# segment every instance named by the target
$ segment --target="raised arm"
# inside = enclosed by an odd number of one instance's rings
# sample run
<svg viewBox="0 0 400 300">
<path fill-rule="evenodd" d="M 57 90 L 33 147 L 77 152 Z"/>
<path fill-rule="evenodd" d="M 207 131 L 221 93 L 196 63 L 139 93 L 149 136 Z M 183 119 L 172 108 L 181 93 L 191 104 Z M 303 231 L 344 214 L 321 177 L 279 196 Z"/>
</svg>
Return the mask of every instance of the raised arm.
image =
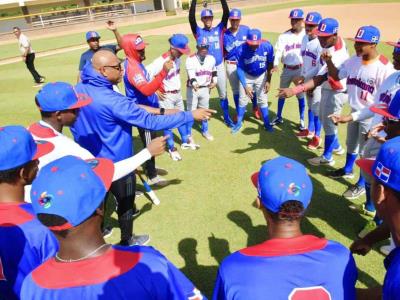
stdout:
<svg viewBox="0 0 400 300">
<path fill-rule="evenodd" d="M 112 31 L 115 36 L 118 46 L 117 45 L 116 51 L 118 51 L 122 49 L 122 38 L 114 22 L 110 20 L 108 22 L 107 20 L 106 26 L 108 30 Z"/>
<path fill-rule="evenodd" d="M 191 5 L 189 11 L 189 21 L 193 35 L 196 37 L 197 32 L 197 28 L 198 26 L 196 20 L 196 8 L 197 0 L 192 0 Z"/>
<path fill-rule="evenodd" d="M 226 0 L 221 0 L 222 10 L 223 8 L 223 13 L 222 17 L 221 22 L 224 26 L 224 28 L 228 28 L 227 27 L 229 16 L 229 7 Z"/>
</svg>

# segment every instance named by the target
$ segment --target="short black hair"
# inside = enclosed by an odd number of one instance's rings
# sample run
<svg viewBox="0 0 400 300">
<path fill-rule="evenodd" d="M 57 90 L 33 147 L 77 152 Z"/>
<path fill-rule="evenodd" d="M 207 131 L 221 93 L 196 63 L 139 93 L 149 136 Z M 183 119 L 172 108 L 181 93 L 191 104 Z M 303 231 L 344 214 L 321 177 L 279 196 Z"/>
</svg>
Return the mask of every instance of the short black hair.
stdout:
<svg viewBox="0 0 400 300">
<path fill-rule="evenodd" d="M 279 222 L 280 221 L 288 221 L 290 222 L 300 220 L 303 216 L 305 212 L 304 206 L 303 205 L 300 201 L 294 200 L 288 200 L 281 205 L 279 211 L 275 213 L 270 211 L 269 212 L 274 220 Z"/>
<path fill-rule="evenodd" d="M 20 170 L 28 166 L 31 162 L 31 161 L 28 162 L 22 165 L 11 169 L 5 170 L 0 170 L 0 184 L 4 183 L 11 184 L 15 184 L 19 178 Z"/>
<path fill-rule="evenodd" d="M 38 219 L 44 226 L 49 227 L 60 226 L 64 225 L 69 222 L 64 218 L 60 216 L 52 214 L 40 213 L 37 216 Z M 66 230 L 56 231 L 56 233 L 60 235 L 65 237 L 68 233 L 69 230 L 67 228 Z"/>
<path fill-rule="evenodd" d="M 21 29 L 17 26 L 15 26 L 14 25 L 13 30 L 19 30 Z"/>
<path fill-rule="evenodd" d="M 40 108 L 40 107 L 37 97 L 35 97 L 35 103 L 37 107 L 38 107 L 40 112 L 41 118 L 50 118 L 54 112 L 50 112 L 42 111 Z"/>
</svg>

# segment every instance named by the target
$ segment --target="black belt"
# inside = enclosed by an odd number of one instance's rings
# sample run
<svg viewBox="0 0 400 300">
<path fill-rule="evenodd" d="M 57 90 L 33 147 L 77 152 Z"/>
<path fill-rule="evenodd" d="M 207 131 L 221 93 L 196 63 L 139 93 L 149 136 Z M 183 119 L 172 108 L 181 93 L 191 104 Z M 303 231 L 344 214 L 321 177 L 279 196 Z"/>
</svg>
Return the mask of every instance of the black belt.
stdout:
<svg viewBox="0 0 400 300">
<path fill-rule="evenodd" d="M 302 64 L 296 65 L 288 65 L 284 64 L 284 68 L 291 70 L 297 70 L 301 68 L 302 66 Z"/>
</svg>

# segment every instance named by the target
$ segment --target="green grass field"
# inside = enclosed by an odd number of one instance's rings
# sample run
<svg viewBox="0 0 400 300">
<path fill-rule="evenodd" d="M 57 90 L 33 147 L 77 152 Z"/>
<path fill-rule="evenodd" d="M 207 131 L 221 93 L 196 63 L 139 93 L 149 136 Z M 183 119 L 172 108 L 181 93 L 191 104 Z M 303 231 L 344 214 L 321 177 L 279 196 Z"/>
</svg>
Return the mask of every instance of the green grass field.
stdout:
<svg viewBox="0 0 400 300">
<path fill-rule="evenodd" d="M 316 154 L 307 150 L 304 141 L 298 140 L 294 135 L 298 120 L 297 100 L 293 99 L 287 101 L 284 113 L 285 123 L 273 133 L 264 132 L 261 123 L 248 114 L 243 131 L 236 135 L 231 135 L 229 130 L 223 123 L 219 114 L 210 121 L 210 129 L 216 140 L 208 143 L 195 129 L 195 139 L 202 145 L 199 151 L 181 151 L 183 162 L 173 162 L 167 154 L 157 159 L 157 164 L 168 169 L 171 185 L 156 191 L 162 203 L 157 207 L 152 206 L 146 198 L 142 197 L 137 200 L 138 207 L 142 209 L 142 214 L 135 222 L 135 233 L 149 233 L 151 237 L 151 244 L 162 252 L 175 264 L 185 272 L 206 295 L 211 296 L 213 284 L 219 262 L 228 254 L 247 246 L 263 241 L 267 235 L 265 222 L 260 211 L 253 207 L 252 203 L 256 196 L 256 192 L 251 183 L 249 177 L 266 160 L 281 155 L 288 156 L 302 162 Z M 327 169 L 310 167 L 309 171 L 313 179 L 314 191 L 313 201 L 303 224 L 304 231 L 335 240 L 349 246 L 367 220 L 348 209 L 349 202 L 340 196 L 346 189 L 350 182 L 329 179 L 325 176 Z M 38 90 L 32 87 L 32 78 L 22 63 L 0 66 L 1 89 L 0 113 L 1 125 L 12 124 L 28 125 L 39 119 L 39 114 L 34 104 L 34 95 Z M 80 51 L 74 51 L 69 53 L 37 59 L 36 64 L 39 71 L 50 81 L 62 81 L 75 82 Z M 382 283 L 384 275 L 383 257 L 375 248 L 367 257 L 355 256 L 359 270 L 359 287 L 372 286 Z M 154 36 L 147 39 L 150 43 L 147 54 L 147 63 L 161 53 L 162 49 L 167 49 L 167 36 Z M 275 74 L 270 94 L 271 110 L 271 118 L 276 114 L 276 92 L 279 78 Z M 211 106 L 219 109 L 219 102 L 214 90 Z M 108 241 L 117 243 L 120 231 L 115 228 L 113 236 Z M 381 50 L 387 57 L 391 57 L 391 48 L 381 45 Z M 345 140 L 345 126 L 340 126 L 340 138 L 343 144 Z M 344 157 L 336 157 L 336 166 L 341 167 L 344 162 Z M 265 34 L 274 43 L 276 39 L 276 34 Z M 110 221 L 112 225 L 118 226 L 114 214 Z M 352 43 L 348 42 L 349 49 L 353 52 Z M 136 146 L 142 145 L 136 139 Z M 187 76 L 183 73 L 182 80 Z"/>
</svg>

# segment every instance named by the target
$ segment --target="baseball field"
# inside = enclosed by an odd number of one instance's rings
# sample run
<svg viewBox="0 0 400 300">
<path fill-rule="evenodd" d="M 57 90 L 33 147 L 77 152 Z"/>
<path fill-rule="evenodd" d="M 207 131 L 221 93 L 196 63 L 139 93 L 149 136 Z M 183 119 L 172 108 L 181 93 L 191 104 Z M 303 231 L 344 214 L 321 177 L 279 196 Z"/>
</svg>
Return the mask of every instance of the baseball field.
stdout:
<svg viewBox="0 0 400 300">
<path fill-rule="evenodd" d="M 162 252 L 188 276 L 206 295 L 210 296 L 218 265 L 225 256 L 241 248 L 264 241 L 267 233 L 262 213 L 251 205 L 257 194 L 250 181 L 250 176 L 264 161 L 280 155 L 287 156 L 306 164 L 306 159 L 316 155 L 305 147 L 306 141 L 297 139 L 295 135 L 298 118 L 297 100 L 288 99 L 284 112 L 284 123 L 271 134 L 263 130 L 261 121 L 254 119 L 251 113 L 247 113 L 243 131 L 233 136 L 218 113 L 210 122 L 210 132 L 216 137 L 213 142 L 206 141 L 196 129 L 193 138 L 202 146 L 199 151 L 180 150 L 184 160 L 173 162 L 166 153 L 157 160 L 157 165 L 169 171 L 170 186 L 155 190 L 161 201 L 160 206 L 152 206 L 146 197 L 139 197 L 136 202 L 142 213 L 135 222 L 135 233 L 149 233 L 151 237 L 150 244 Z M 291 1 L 293 2 L 244 9 L 243 23 L 253 27 L 260 27 L 264 32 L 264 37 L 275 43 L 278 33 L 288 29 L 289 21 L 287 17 L 290 8 L 301 7 L 306 11 L 317 10 L 325 17 L 337 17 L 341 25 L 339 32 L 345 37 L 352 37 L 359 26 L 373 24 L 381 29 L 383 40 L 397 40 L 400 33 L 395 31 L 400 25 L 396 13 L 400 8 L 400 4 L 368 1 Z M 314 189 L 313 200 L 303 224 L 304 231 L 338 241 L 348 247 L 368 220 L 347 208 L 352 203 L 340 196 L 352 181 L 334 180 L 326 177 L 327 168 L 307 166 L 313 179 Z M 33 88 L 32 79 L 22 62 L 0 65 L 0 125 L 19 124 L 26 126 L 40 118 L 34 103 L 34 97 L 38 89 Z M 75 84 L 79 59 L 82 49 L 68 51 L 67 47 L 79 45 L 84 41 L 83 33 L 74 32 L 62 37 L 43 37 L 32 40 L 34 49 L 44 51 L 60 48 L 65 48 L 57 54 L 36 58 L 37 70 L 46 77 L 47 81 L 66 81 Z M 180 32 L 189 33 L 190 29 L 186 20 L 181 17 L 149 24 L 125 26 L 120 28 L 121 33 L 134 32 L 145 33 L 145 40 L 150 43 L 147 49 L 147 64 L 168 49 L 167 35 Z M 385 271 L 383 265 L 383 257 L 376 246 L 366 257 L 355 256 L 359 272 L 357 287 L 371 287 L 382 283 Z M 269 98 L 272 118 L 276 111 L 279 74 L 274 74 Z M 16 40 L 14 44 L 0 44 L 0 60 L 19 55 Z M 115 227 L 113 235 L 107 241 L 114 243 L 118 242 L 119 232 L 115 214 L 107 221 Z M 392 48 L 381 43 L 378 49 L 390 59 Z M 219 101 L 215 90 L 210 105 L 219 111 Z M 344 156 L 336 157 L 336 168 L 344 165 Z M 345 126 L 340 126 L 340 136 L 343 146 L 345 139 Z M 354 53 L 352 41 L 346 41 L 350 52 Z M 141 148 L 141 141 L 135 138 L 135 148 Z M 105 39 L 111 38 L 111 34 L 101 30 Z M 192 36 L 190 48 L 195 49 Z M 182 81 L 186 80 L 186 74 L 182 73 Z M 231 101 L 231 114 L 233 114 L 233 101 Z M 350 11 L 358 12 L 351 17 Z M 362 203 L 363 197 L 355 202 Z M 84 32 L 92 28 L 83 28 Z M 138 135 L 135 128 L 134 135 Z"/>
</svg>

